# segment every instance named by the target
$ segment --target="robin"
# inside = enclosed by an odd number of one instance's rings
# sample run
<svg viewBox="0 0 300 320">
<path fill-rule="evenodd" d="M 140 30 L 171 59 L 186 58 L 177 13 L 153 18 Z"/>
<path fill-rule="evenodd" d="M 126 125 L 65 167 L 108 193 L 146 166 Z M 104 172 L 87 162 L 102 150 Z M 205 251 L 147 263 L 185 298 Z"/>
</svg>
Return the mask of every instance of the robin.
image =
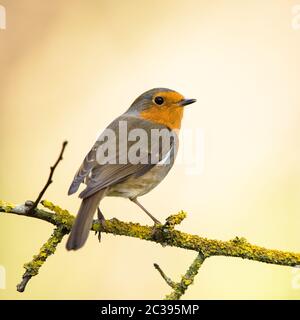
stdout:
<svg viewBox="0 0 300 320">
<path fill-rule="evenodd" d="M 150 212 L 146 210 L 138 200 L 139 197 L 149 192 L 163 180 L 173 166 L 176 157 L 178 146 L 178 130 L 180 129 L 184 106 L 194 103 L 196 99 L 186 99 L 176 91 L 164 88 L 155 88 L 144 93 L 138 97 L 124 114 L 114 120 L 99 137 L 79 168 L 69 189 L 68 194 L 71 195 L 77 191 L 81 183 L 85 183 L 86 187 L 78 196 L 83 200 L 80 207 L 66 245 L 67 250 L 76 250 L 82 247 L 86 241 L 93 222 L 93 216 L 98 208 L 98 218 L 102 223 L 105 219 L 98 205 L 105 196 L 114 196 L 128 198 L 137 205 L 153 220 L 155 224 L 160 223 Z M 162 147 L 162 134 L 159 139 L 154 139 L 154 134 L 162 131 L 169 133 L 171 138 Z M 138 139 L 134 140 L 138 135 Z"/>
</svg>

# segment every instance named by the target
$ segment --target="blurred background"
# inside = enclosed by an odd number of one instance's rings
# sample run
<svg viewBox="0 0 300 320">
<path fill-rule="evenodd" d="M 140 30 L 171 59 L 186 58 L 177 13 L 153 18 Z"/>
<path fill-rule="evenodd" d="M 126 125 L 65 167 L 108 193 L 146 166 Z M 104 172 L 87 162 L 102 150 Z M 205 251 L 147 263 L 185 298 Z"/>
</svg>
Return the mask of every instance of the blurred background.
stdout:
<svg viewBox="0 0 300 320">
<path fill-rule="evenodd" d="M 183 165 L 175 166 L 163 183 L 140 200 L 160 221 L 183 208 L 189 215 L 179 228 L 189 233 L 225 240 L 243 236 L 253 243 L 267 247 L 300 252 L 300 58 L 300 30 L 292 26 L 292 9 L 298 1 L 278 0 L 216 0 L 114 1 L 105 0 L 73 1 L 1 0 L 0 4 L 6 8 L 7 30 L 0 30 L 0 199 L 17 204 L 36 197 L 47 179 L 50 165 L 55 161 L 64 138 L 69 141 L 64 159 L 55 173 L 54 181 L 45 197 L 75 214 L 81 202 L 76 196 L 68 197 L 66 193 L 75 172 L 101 130 L 113 119 L 126 110 L 136 96 L 148 89 L 160 86 L 172 88 L 189 97 L 197 98 L 197 103 L 185 109 L 183 128 L 200 129 L 204 132 L 204 169 L 201 175 L 188 175 Z M 155 261 L 176 281 L 186 271 L 196 254 L 182 249 L 170 248 L 134 239 L 103 234 L 101 246 L 92 234 L 82 251 L 70 252 L 65 251 L 65 239 L 22 294 L 15 291 L 24 271 L 21 265 L 31 260 L 51 234 L 53 227 L 48 223 L 28 218 L 0 214 L 0 265 L 6 268 L 6 289 L 0 289 L 0 299 L 159 299 L 171 291 L 153 267 Z M 226 257 L 213 257 L 206 261 L 195 281 L 184 297 L 188 299 L 298 299 L 300 295 L 300 270 Z M 150 224 L 148 217 L 128 200 L 107 197 L 102 204 L 105 217 Z"/>
</svg>

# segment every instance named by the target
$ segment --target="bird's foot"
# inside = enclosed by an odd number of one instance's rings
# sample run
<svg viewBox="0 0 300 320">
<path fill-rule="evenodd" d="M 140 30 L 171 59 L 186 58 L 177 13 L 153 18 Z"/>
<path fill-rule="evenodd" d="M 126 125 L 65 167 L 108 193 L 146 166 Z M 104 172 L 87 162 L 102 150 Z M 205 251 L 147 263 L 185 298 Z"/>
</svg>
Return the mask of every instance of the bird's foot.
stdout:
<svg viewBox="0 0 300 320">
<path fill-rule="evenodd" d="M 154 217 L 152 215 L 152 219 L 154 223 L 154 227 L 158 225 L 162 225 L 162 223 Z"/>
<path fill-rule="evenodd" d="M 165 237 L 165 235 L 163 229 L 163 225 L 158 221 L 157 221 L 152 228 L 152 236 L 154 240 L 161 243 L 164 248 L 166 245 L 165 241 L 164 243 Z"/>
</svg>

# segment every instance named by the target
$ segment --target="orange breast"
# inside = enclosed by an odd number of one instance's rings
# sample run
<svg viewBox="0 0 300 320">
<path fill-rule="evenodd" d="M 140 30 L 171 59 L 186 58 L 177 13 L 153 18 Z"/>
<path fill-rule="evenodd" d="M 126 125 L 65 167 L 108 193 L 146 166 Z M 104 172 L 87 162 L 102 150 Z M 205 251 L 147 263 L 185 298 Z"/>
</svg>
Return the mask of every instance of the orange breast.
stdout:
<svg viewBox="0 0 300 320">
<path fill-rule="evenodd" d="M 181 125 L 181 121 L 183 116 L 183 107 L 175 105 L 173 106 L 156 106 L 154 105 L 152 106 L 146 110 L 142 111 L 140 115 L 143 119 L 149 120 L 156 123 L 164 125 L 173 130 L 174 129 L 180 129 Z"/>
</svg>

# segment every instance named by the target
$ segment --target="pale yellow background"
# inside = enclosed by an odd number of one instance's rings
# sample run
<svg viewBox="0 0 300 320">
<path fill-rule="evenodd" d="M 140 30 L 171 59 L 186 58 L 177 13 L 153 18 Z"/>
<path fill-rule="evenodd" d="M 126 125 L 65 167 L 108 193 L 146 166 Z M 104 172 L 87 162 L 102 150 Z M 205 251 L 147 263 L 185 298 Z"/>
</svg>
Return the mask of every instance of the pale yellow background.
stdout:
<svg viewBox="0 0 300 320">
<path fill-rule="evenodd" d="M 15 203 L 35 198 L 48 176 L 49 167 L 55 160 L 63 140 L 70 140 L 64 159 L 55 173 L 55 181 L 45 197 L 76 213 L 80 201 L 76 196 L 68 197 L 66 193 L 75 171 L 98 134 L 112 119 L 124 111 L 138 94 L 153 87 L 164 86 L 176 89 L 188 97 L 197 98 L 198 102 L 186 108 L 183 127 L 195 129 L 199 127 L 205 131 L 205 167 L 202 176 L 187 176 L 184 166 L 176 166 L 164 182 L 152 192 L 141 199 L 146 207 L 161 220 L 180 209 L 186 210 L 189 216 L 179 229 L 192 233 L 225 240 L 242 235 L 255 244 L 286 250 L 300 251 L 300 43 L 300 31 L 291 28 L 292 7 L 297 1 L 280 0 L 128 1 L 77 1 L 1 0 L 7 11 L 7 30 L 0 30 L 0 151 L 0 198 Z M 0 299 L 74 298 L 79 299 L 161 298 L 170 290 L 153 267 L 155 261 L 175 280 L 183 274 L 196 253 L 174 248 L 167 248 L 134 239 L 104 235 L 101 245 L 92 233 L 85 248 L 77 252 L 66 252 L 63 242 L 22 294 L 14 290 L 23 273 L 22 265 L 31 259 L 51 233 L 52 226 L 44 222 L 0 214 L 0 264 L 7 269 L 7 290 L 0 290 Z M 220 298 L 285 298 L 299 299 L 300 295 L 299 271 L 294 274 L 291 268 L 270 265 L 233 258 L 218 257 L 207 260 L 185 298 L 195 299 Z M 110 198 L 103 201 L 102 207 L 106 216 L 146 224 L 151 222 L 140 210 L 127 200 Z"/>
</svg>

